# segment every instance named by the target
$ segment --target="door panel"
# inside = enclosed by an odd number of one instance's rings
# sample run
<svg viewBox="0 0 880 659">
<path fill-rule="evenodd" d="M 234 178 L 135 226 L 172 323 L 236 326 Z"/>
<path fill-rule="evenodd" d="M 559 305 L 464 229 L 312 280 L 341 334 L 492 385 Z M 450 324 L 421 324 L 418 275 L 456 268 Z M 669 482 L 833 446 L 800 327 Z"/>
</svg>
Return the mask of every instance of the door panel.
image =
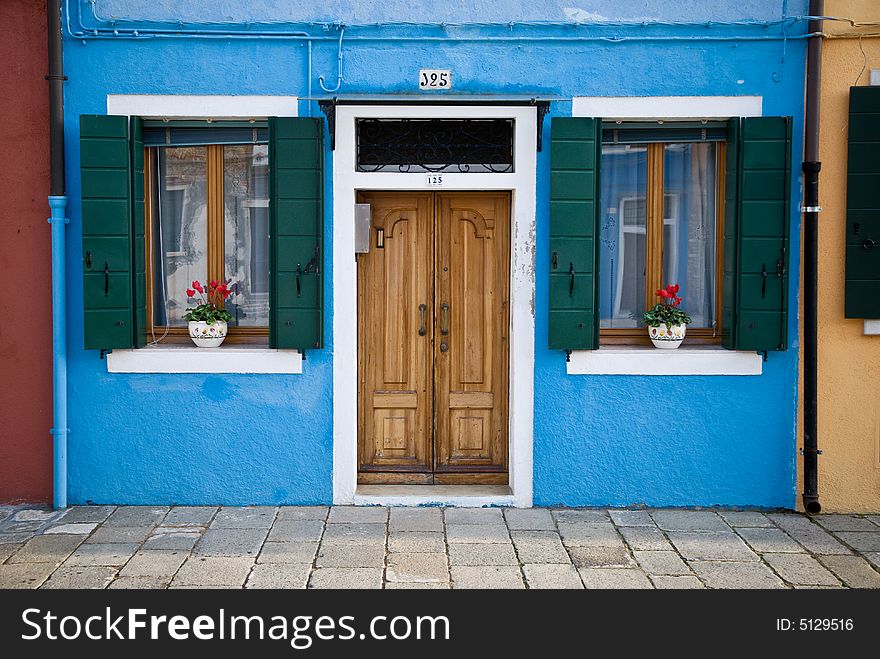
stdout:
<svg viewBox="0 0 880 659">
<path fill-rule="evenodd" d="M 435 316 L 437 320 L 434 351 L 435 385 L 435 482 L 461 482 L 454 474 L 483 473 L 482 482 L 507 482 L 508 429 L 507 424 L 508 332 L 509 196 L 497 193 L 440 193 L 437 202 L 438 212 L 435 269 Z M 497 473 L 497 480 L 490 477 L 489 473 Z"/>
<path fill-rule="evenodd" d="M 361 193 L 359 200 L 371 204 L 371 252 L 358 256 L 359 483 L 507 483 L 508 439 L 507 416 L 508 368 L 509 195 L 505 193 L 381 193 Z M 381 231 L 383 247 L 377 245 Z"/>
<path fill-rule="evenodd" d="M 432 328 L 426 313 L 432 307 L 432 196 L 428 194 L 374 193 L 362 198 L 372 206 L 371 251 L 358 257 L 359 461 L 362 482 L 430 482 L 432 469 L 431 350 Z M 370 477 L 369 472 L 399 472 L 396 478 Z M 382 247 L 378 247 L 380 231 L 384 233 Z M 424 333 L 420 332 L 424 317 Z"/>
</svg>

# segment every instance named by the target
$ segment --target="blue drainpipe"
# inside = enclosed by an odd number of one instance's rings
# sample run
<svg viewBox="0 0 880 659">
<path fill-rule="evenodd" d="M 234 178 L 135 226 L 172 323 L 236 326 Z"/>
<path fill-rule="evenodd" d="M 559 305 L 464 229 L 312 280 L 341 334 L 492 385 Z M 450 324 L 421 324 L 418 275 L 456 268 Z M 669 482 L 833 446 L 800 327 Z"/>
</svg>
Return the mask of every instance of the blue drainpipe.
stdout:
<svg viewBox="0 0 880 659">
<path fill-rule="evenodd" d="M 52 325 L 53 347 L 53 410 L 54 426 L 51 430 L 54 442 L 54 508 L 59 509 L 67 508 L 67 444 L 68 430 L 67 407 L 67 358 L 65 248 L 65 225 L 70 221 L 66 218 L 67 196 L 49 196 L 48 201 L 52 213 L 48 221 L 51 225 L 52 281 Z"/>
</svg>

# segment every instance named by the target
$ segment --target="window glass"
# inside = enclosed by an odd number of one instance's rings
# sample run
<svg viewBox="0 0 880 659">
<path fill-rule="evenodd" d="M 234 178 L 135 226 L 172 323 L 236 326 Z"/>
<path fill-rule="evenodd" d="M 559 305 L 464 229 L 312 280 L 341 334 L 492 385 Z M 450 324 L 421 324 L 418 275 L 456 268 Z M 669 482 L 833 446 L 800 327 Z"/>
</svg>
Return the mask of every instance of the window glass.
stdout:
<svg viewBox="0 0 880 659">
<path fill-rule="evenodd" d="M 237 294 L 227 300 L 226 307 L 234 317 L 229 326 L 267 326 L 269 317 L 269 204 L 268 181 L 268 145 L 229 145 L 224 147 L 224 207 L 225 277 L 231 280 Z"/>
<path fill-rule="evenodd" d="M 600 328 L 632 328 L 640 326 L 640 316 L 644 309 L 646 280 L 646 235 L 647 145 L 641 144 L 604 145 L 602 149 L 601 172 L 601 217 L 599 241 L 600 299 Z"/>
<path fill-rule="evenodd" d="M 153 189 L 153 205 L 155 209 L 150 259 L 153 267 L 153 316 L 155 326 L 185 326 L 186 322 L 182 318 L 187 306 L 186 290 L 194 279 L 204 280 L 207 269 L 207 215 L 206 146 L 193 147 L 161 148 L 155 150 L 157 179 Z"/>
<path fill-rule="evenodd" d="M 664 219 L 662 269 L 663 284 L 677 283 L 682 287 L 679 293 L 684 299 L 683 307 L 691 317 L 693 328 L 711 328 L 715 325 L 716 258 L 716 145 L 712 143 L 693 143 L 689 144 L 665 144 L 664 149 Z"/>
</svg>

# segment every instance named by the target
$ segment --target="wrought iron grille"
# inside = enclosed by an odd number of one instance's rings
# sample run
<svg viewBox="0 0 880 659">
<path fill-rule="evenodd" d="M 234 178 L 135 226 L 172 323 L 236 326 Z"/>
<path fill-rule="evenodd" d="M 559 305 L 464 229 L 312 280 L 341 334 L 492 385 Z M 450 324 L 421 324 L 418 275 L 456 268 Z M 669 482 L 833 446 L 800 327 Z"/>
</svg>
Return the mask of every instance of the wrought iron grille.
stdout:
<svg viewBox="0 0 880 659">
<path fill-rule="evenodd" d="M 423 172 L 504 173 L 513 171 L 513 136 L 514 120 L 508 119 L 358 119 L 356 123 L 357 157 L 357 172 Z"/>
</svg>

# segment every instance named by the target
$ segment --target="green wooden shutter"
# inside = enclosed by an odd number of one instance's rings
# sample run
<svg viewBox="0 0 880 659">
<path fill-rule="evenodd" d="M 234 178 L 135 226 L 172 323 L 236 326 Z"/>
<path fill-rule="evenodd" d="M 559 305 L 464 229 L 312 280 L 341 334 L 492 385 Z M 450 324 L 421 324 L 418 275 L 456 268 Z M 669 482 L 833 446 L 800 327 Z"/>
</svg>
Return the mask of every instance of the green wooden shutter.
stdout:
<svg viewBox="0 0 880 659">
<path fill-rule="evenodd" d="M 787 349 L 791 156 L 791 117 L 750 117 L 730 120 L 729 132 L 724 229 L 725 236 L 722 317 L 722 343 L 725 348 L 756 351 L 783 350 Z"/>
<path fill-rule="evenodd" d="M 84 303 L 84 345 L 86 349 L 133 348 L 145 343 L 145 308 L 143 182 L 143 144 L 131 139 L 132 130 L 140 134 L 140 123 L 125 116 L 80 115 L 81 188 L 82 196 L 82 236 Z"/>
<path fill-rule="evenodd" d="M 598 292 L 597 219 L 599 208 L 599 163 L 601 151 L 601 119 L 591 118 L 553 117 L 551 127 L 550 219 L 550 264 L 548 342 L 551 349 L 574 350 L 590 350 L 598 348 Z"/>
<path fill-rule="evenodd" d="M 880 318 L 880 157 L 880 87 L 853 87 L 850 91 L 850 101 L 847 174 L 846 235 L 845 318 Z"/>
<path fill-rule="evenodd" d="M 270 159 L 271 272 L 270 277 L 270 346 L 278 348 L 303 350 L 322 347 L 323 310 L 323 125 L 320 119 L 311 117 L 291 118 L 276 117 L 269 120 Z"/>
</svg>

